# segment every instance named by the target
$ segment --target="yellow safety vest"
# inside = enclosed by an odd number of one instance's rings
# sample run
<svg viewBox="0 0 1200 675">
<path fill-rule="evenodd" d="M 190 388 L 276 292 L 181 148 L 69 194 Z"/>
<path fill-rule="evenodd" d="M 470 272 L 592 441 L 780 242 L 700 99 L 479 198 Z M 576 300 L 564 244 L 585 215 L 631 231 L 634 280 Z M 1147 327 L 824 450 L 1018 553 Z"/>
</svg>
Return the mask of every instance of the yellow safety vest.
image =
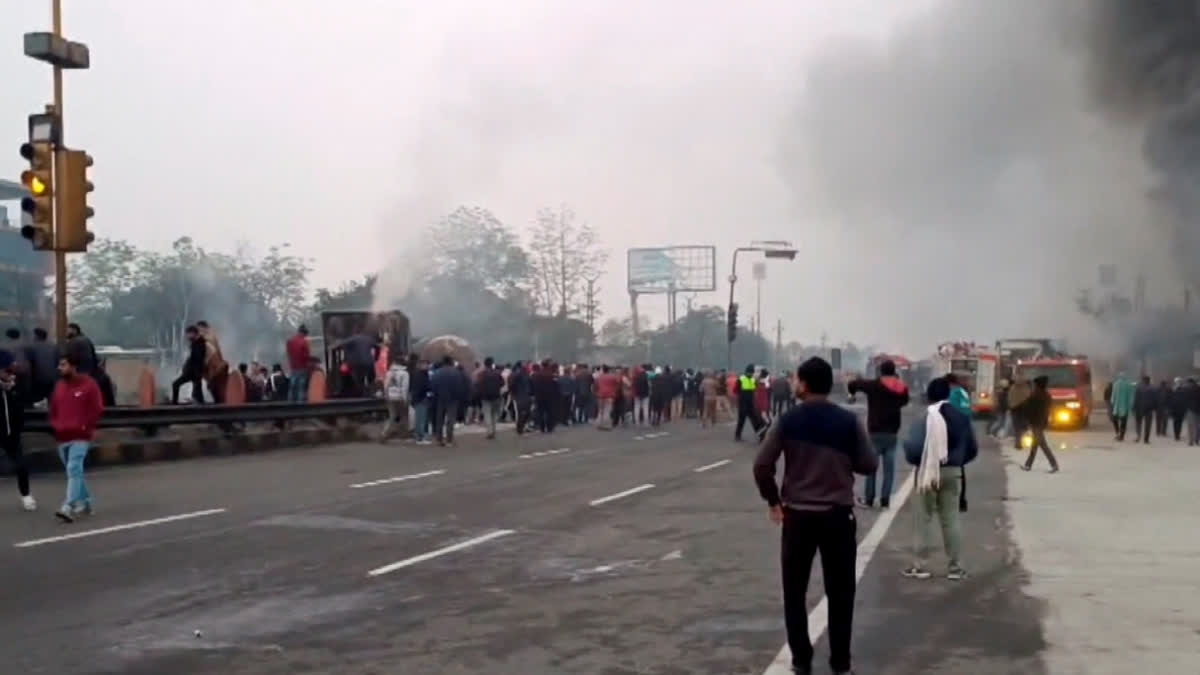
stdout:
<svg viewBox="0 0 1200 675">
<path fill-rule="evenodd" d="M 741 391 L 755 391 L 757 387 L 755 379 L 752 377 L 744 375 L 739 376 L 739 384 Z"/>
</svg>

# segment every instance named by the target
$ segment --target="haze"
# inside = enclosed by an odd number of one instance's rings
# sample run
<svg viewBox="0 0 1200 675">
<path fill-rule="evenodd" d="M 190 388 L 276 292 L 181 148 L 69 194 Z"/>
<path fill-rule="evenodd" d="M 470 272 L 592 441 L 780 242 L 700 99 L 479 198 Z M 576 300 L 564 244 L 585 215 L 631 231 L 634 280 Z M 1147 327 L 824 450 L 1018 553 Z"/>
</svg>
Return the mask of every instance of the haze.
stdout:
<svg viewBox="0 0 1200 675">
<path fill-rule="evenodd" d="M 1087 93 L 1084 52 L 1074 40 L 1066 8 L 1034 0 L 882 3 L 869 0 L 644 3 L 622 0 L 599 5 L 523 0 L 508 3 L 273 0 L 166 3 L 147 0 L 67 1 L 65 31 L 92 47 L 93 70 L 66 76 L 67 140 L 95 155 L 95 231 L 156 248 L 186 234 L 211 247 L 287 242 L 316 263 L 315 283 L 328 286 L 381 269 L 392 284 L 405 283 L 404 253 L 429 221 L 461 204 L 482 204 L 523 232 L 539 207 L 566 203 L 599 230 L 612 255 L 601 298 L 605 317 L 626 315 L 624 250 L 638 245 L 717 244 L 722 287 L 732 247 L 756 239 L 792 239 L 803 249 L 798 262 L 771 264 L 763 298 L 764 322 L 783 321 L 785 340 L 846 339 L 925 354 L 941 339 L 987 339 L 1014 334 L 1094 335 L 1072 307 L 1077 288 L 1093 284 L 1098 263 L 1119 262 L 1124 283 L 1138 270 L 1151 272 L 1151 290 L 1173 288 L 1170 248 L 1130 224 L 1151 222 L 1141 129 L 1097 115 Z M 17 56 L 20 32 L 48 27 L 48 3 L 6 0 L 3 9 L 11 47 L 2 62 L 7 91 L 0 121 L 14 141 L 0 168 L 9 177 L 21 170 L 15 147 L 26 116 L 51 95 L 45 67 Z M 738 292 L 746 318 L 754 304 L 750 283 Z M 645 299 L 642 312 L 662 316 L 662 299 Z M 696 300 L 723 305 L 721 291 Z"/>
</svg>

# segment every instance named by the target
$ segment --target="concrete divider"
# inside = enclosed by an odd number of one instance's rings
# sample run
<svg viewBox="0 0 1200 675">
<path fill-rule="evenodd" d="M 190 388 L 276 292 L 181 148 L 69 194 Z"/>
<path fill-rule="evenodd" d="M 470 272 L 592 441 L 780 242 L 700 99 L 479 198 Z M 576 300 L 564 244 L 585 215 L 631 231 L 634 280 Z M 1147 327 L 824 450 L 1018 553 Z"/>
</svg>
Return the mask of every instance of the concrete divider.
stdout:
<svg viewBox="0 0 1200 675">
<path fill-rule="evenodd" d="M 367 431 L 375 426 L 343 425 L 337 427 L 321 426 L 284 429 L 267 428 L 246 430 L 229 435 L 211 434 L 177 438 L 135 438 L 98 440 L 88 455 L 88 468 L 174 460 L 206 456 L 227 456 L 263 452 L 280 449 L 300 449 L 318 445 L 365 440 L 369 438 Z M 64 468 L 53 447 L 41 447 L 26 449 L 26 459 L 32 472 L 61 472 Z"/>
</svg>

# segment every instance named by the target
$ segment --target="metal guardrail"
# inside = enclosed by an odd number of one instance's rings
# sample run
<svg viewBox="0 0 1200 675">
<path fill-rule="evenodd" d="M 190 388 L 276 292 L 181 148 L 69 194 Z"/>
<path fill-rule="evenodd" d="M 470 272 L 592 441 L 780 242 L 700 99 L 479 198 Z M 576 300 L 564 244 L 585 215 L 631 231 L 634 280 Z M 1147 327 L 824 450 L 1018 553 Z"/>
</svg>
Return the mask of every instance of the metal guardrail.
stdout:
<svg viewBox="0 0 1200 675">
<path fill-rule="evenodd" d="M 252 422 L 281 422 L 300 419 L 334 421 L 339 418 L 383 414 L 386 409 L 384 400 L 375 398 L 348 398 L 315 403 L 268 402 L 233 405 L 200 405 L 190 404 L 147 407 L 119 406 L 106 408 L 99 423 L 99 428 L 138 428 L 151 435 L 163 426 L 209 424 L 226 427 L 236 424 Z M 47 409 L 33 409 L 26 411 L 25 431 L 51 433 Z"/>
</svg>

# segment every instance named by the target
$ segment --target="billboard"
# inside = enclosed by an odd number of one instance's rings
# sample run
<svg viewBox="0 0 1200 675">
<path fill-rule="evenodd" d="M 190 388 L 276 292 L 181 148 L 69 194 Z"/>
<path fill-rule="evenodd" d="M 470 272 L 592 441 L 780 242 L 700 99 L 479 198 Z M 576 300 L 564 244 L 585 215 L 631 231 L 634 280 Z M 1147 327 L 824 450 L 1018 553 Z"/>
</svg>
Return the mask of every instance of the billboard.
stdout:
<svg viewBox="0 0 1200 675">
<path fill-rule="evenodd" d="M 670 247 L 628 249 L 627 257 L 627 288 L 631 293 L 648 294 L 675 292 L 707 292 L 716 290 L 716 249 L 712 246 L 674 246 Z"/>
</svg>

